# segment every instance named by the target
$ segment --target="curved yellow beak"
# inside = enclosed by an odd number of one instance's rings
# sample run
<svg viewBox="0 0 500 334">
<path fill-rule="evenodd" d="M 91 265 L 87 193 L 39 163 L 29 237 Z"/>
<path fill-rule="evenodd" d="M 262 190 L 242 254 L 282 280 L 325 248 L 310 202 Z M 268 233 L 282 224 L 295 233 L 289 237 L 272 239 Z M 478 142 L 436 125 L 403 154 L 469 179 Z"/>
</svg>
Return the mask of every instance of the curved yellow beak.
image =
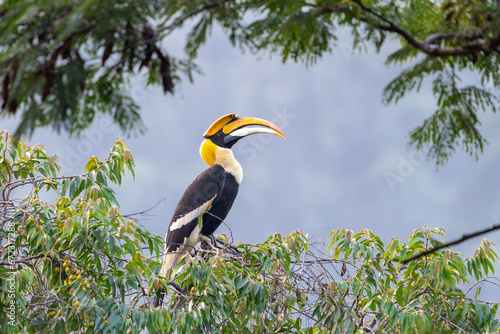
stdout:
<svg viewBox="0 0 500 334">
<path fill-rule="evenodd" d="M 205 133 L 203 137 L 207 138 L 215 134 L 221 130 L 228 137 L 223 141 L 228 142 L 235 138 L 240 138 L 257 133 L 268 133 L 277 135 L 283 138 L 286 138 L 282 131 L 275 125 L 269 121 L 257 118 L 245 117 L 240 118 L 237 114 L 229 114 L 224 116 L 223 116 L 214 122 Z"/>
</svg>

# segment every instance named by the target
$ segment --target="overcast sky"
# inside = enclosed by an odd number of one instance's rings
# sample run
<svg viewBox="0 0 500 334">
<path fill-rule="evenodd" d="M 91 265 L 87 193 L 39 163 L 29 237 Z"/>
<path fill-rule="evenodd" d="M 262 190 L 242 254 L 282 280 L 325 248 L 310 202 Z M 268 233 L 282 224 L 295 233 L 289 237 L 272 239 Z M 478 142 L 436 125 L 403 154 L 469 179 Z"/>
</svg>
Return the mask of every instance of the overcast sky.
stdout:
<svg viewBox="0 0 500 334">
<path fill-rule="evenodd" d="M 177 201 L 190 183 L 206 166 L 198 153 L 204 132 L 215 119 L 227 113 L 259 117 L 275 122 L 287 136 L 286 140 L 270 135 L 257 135 L 243 139 L 233 149 L 244 170 L 243 182 L 233 208 L 219 232 L 231 232 L 235 240 L 250 243 L 262 242 L 275 231 L 286 235 L 297 228 L 323 241 L 334 227 L 348 228 L 357 232 L 364 228 L 371 229 L 387 243 L 393 235 L 405 239 L 414 229 L 424 225 L 445 228 L 448 241 L 467 233 L 499 223 L 500 191 L 500 130 L 500 116 L 487 113 L 479 116 L 483 124 L 481 130 L 490 143 L 478 161 L 459 150 L 446 165 L 437 172 L 434 163 L 407 146 L 409 132 L 435 110 L 435 103 L 429 85 L 424 85 L 420 94 L 412 94 L 396 105 L 385 106 L 381 103 L 383 87 L 402 69 L 384 66 L 384 55 L 394 50 L 390 44 L 383 49 L 383 54 L 353 54 L 349 51 L 350 39 L 340 40 L 340 47 L 307 70 L 302 64 L 289 63 L 283 66 L 279 57 L 270 58 L 266 53 L 258 57 L 231 47 L 225 36 L 216 29 L 199 55 L 199 64 L 206 75 L 195 77 L 194 85 L 186 81 L 177 88 L 174 96 L 164 96 L 160 89 L 144 89 L 137 78 L 131 94 L 139 102 L 147 130 L 146 134 L 126 139 L 136 162 L 136 181 L 129 176 L 121 188 L 116 189 L 123 213 L 142 212 L 164 199 L 141 223 L 152 231 L 164 235 Z M 81 173 L 90 154 L 104 159 L 117 136 L 121 136 L 120 130 L 104 118 L 84 133 L 80 139 L 68 139 L 65 133 L 58 135 L 48 130 L 38 130 L 28 143 L 43 143 L 49 153 L 60 157 L 66 175 Z M 454 248 L 470 257 L 481 242 L 479 238 Z M 178 54 L 183 40 L 181 35 L 164 43 L 165 49 L 172 54 Z M 12 120 L 1 120 L 2 127 L 14 132 L 17 122 Z M 487 237 L 498 244 L 500 232 Z"/>
</svg>

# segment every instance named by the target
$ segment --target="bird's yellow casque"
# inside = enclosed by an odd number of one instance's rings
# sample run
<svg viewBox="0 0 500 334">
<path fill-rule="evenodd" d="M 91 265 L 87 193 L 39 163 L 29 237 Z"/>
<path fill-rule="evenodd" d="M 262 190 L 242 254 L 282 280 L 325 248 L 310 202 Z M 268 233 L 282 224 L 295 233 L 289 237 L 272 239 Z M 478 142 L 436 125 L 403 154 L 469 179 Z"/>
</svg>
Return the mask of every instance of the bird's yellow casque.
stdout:
<svg viewBox="0 0 500 334">
<path fill-rule="evenodd" d="M 263 119 L 247 117 L 240 117 L 235 114 L 228 114 L 216 120 L 207 130 L 203 136 L 205 138 L 200 147 L 200 154 L 203 159 L 210 167 L 200 174 L 185 191 L 178 204 L 171 219 L 165 240 L 165 251 L 163 265 L 160 275 L 166 278 L 170 277 L 170 273 L 182 257 L 200 242 L 200 235 L 210 237 L 226 217 L 236 197 L 243 175 L 241 166 L 235 158 L 231 150 L 233 145 L 246 136 L 259 133 L 269 133 L 285 138 L 284 134 L 276 125 Z M 155 300 L 154 306 L 160 306 L 164 293 L 157 283 L 158 292 L 161 298 Z M 201 227 L 198 221 L 201 215 Z"/>
</svg>

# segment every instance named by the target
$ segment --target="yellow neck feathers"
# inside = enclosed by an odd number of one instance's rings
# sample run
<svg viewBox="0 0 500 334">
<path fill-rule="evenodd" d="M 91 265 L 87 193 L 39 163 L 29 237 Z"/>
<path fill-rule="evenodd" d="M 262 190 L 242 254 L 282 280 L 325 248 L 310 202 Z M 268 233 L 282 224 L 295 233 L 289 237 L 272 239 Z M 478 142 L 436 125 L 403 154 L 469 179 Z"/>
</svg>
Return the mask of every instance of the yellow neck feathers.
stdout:
<svg viewBox="0 0 500 334">
<path fill-rule="evenodd" d="M 217 151 L 219 148 L 218 146 L 214 144 L 211 140 L 205 139 L 201 145 L 200 150 L 200 154 L 204 161 L 210 166 L 211 166 L 217 163 L 216 162 Z"/>
<path fill-rule="evenodd" d="M 210 166 L 215 164 L 219 164 L 229 173 L 234 175 L 238 183 L 240 183 L 242 178 L 242 171 L 241 166 L 235 158 L 231 150 L 227 148 L 222 148 L 216 145 L 209 139 L 205 139 L 201 145 L 200 150 L 200 154 L 204 161 Z"/>
</svg>

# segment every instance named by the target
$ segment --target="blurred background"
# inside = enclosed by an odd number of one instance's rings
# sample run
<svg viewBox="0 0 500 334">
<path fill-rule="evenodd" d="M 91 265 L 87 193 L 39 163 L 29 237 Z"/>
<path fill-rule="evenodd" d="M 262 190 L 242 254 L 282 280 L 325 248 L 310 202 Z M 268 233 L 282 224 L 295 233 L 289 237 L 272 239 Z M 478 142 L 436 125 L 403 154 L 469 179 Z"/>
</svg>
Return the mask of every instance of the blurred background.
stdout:
<svg viewBox="0 0 500 334">
<path fill-rule="evenodd" d="M 122 212 L 126 214 L 144 211 L 158 204 L 140 223 L 156 234 L 164 235 L 177 202 L 188 185 L 206 166 L 198 152 L 204 131 L 220 116 L 231 113 L 268 119 L 282 129 L 288 139 L 262 134 L 249 137 L 239 142 L 233 149 L 244 170 L 244 176 L 238 197 L 227 219 L 217 232 L 231 234 L 235 241 L 258 244 L 275 232 L 286 234 L 299 228 L 317 241 L 324 241 L 334 227 L 348 228 L 357 232 L 364 228 L 372 230 L 386 242 L 395 236 L 404 239 L 415 229 L 424 225 L 445 228 L 447 241 L 500 222 L 498 211 L 500 204 L 500 116 L 491 114 L 480 115 L 482 133 L 490 143 L 478 160 L 459 150 L 439 171 L 433 162 L 426 159 L 426 151 L 418 152 L 407 146 L 409 132 L 434 111 L 435 101 L 429 86 L 403 99 L 396 105 L 385 106 L 381 103 L 383 87 L 403 69 L 384 66 L 385 55 L 395 49 L 388 43 L 378 56 L 371 50 L 363 54 L 352 53 L 350 34 L 338 40 L 338 48 L 309 68 L 292 62 L 282 65 L 280 57 L 271 58 L 266 54 L 256 56 L 232 47 L 221 31 L 215 29 L 205 47 L 201 49 L 198 62 L 205 74 L 196 76 L 193 85 L 186 80 L 176 87 L 174 96 L 164 96 L 160 89 L 145 88 L 141 78 L 133 78 L 132 96 L 140 105 L 147 130 L 144 134 L 125 139 L 136 163 L 136 180 L 130 174 L 121 187 L 115 187 Z M 57 154 L 63 166 L 63 175 L 81 174 L 90 154 L 104 159 L 118 136 L 123 134 L 109 119 L 101 119 L 78 138 L 69 138 L 66 133 L 57 134 L 47 129 L 37 130 L 27 144 L 43 144 L 49 154 Z M 173 55 L 181 56 L 185 37 L 180 33 L 166 40 L 163 48 Z M 470 257 L 481 241 L 481 236 L 452 248 Z M 0 128 L 15 132 L 19 119 L 1 119 Z M 498 244 L 500 232 L 487 235 L 490 240 Z"/>
</svg>

